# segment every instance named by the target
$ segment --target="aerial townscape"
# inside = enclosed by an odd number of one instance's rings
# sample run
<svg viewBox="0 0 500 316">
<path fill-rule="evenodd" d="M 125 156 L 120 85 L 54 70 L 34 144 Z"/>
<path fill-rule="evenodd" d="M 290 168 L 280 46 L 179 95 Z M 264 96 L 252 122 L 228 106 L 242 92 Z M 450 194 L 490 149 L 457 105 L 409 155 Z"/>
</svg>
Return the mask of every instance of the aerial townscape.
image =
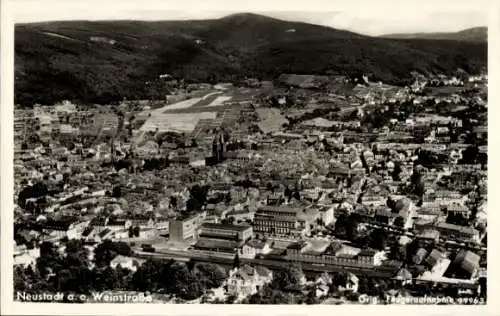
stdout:
<svg viewBox="0 0 500 316">
<path fill-rule="evenodd" d="M 487 98 L 486 45 L 485 40 L 428 38 L 370 37 L 309 24 L 283 21 L 252 14 L 238 14 L 219 19 L 194 22 L 143 22 L 62 22 L 16 25 L 16 104 L 14 108 L 14 300 L 52 302 L 58 292 L 60 302 L 138 302 L 207 304 L 485 304 L 487 288 Z M 162 52 L 166 40 L 176 44 Z"/>
</svg>

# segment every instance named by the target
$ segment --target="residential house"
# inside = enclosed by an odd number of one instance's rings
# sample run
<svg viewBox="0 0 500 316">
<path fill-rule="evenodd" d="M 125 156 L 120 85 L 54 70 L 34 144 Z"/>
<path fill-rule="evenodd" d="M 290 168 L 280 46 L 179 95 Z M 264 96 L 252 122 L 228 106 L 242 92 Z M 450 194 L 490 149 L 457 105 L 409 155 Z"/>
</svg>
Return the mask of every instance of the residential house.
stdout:
<svg viewBox="0 0 500 316">
<path fill-rule="evenodd" d="M 462 250 L 456 257 L 452 264 L 453 272 L 454 276 L 458 278 L 462 278 L 469 279 L 476 275 L 479 268 L 480 256 L 472 251 L 466 250 Z"/>
<path fill-rule="evenodd" d="M 145 263 L 146 260 L 141 259 L 137 258 L 119 255 L 118 254 L 110 263 L 110 267 L 114 269 L 119 265 L 123 268 L 126 268 L 134 272 L 136 271 L 138 267 Z"/>
<path fill-rule="evenodd" d="M 333 223 L 334 223 L 335 219 L 334 206 L 323 206 L 319 211 L 321 216 L 320 217 L 323 223 L 323 225 L 327 226 Z"/>
<path fill-rule="evenodd" d="M 447 215 L 461 215 L 465 218 L 469 218 L 471 211 L 468 207 L 462 204 L 456 203 L 448 203 L 450 204 L 446 204 L 445 207 Z"/>
<path fill-rule="evenodd" d="M 40 248 L 35 248 L 30 250 L 29 250 L 19 255 L 14 256 L 14 261 L 13 265 L 16 266 L 20 266 L 24 268 L 26 268 L 29 266 L 35 267 L 37 259 L 40 257 Z"/>
<path fill-rule="evenodd" d="M 66 235 L 69 240 L 74 239 L 81 239 L 83 233 L 88 226 L 90 222 L 91 221 L 84 221 L 80 222 L 76 222 L 71 224 L 66 232 Z"/>
<path fill-rule="evenodd" d="M 254 239 L 252 239 L 246 243 L 242 246 L 241 255 L 242 258 L 250 258 L 252 259 L 261 254 L 267 254 L 271 252 L 270 242 L 265 242 Z"/>
<path fill-rule="evenodd" d="M 401 268 L 398 272 L 396 276 L 396 279 L 400 281 L 403 286 L 408 284 L 412 283 L 412 274 L 405 268 Z"/>
<path fill-rule="evenodd" d="M 331 285 L 333 281 L 331 275 L 326 272 L 325 272 L 320 275 L 316 277 L 315 282 L 315 284 Z"/>
<path fill-rule="evenodd" d="M 246 265 L 239 268 L 232 269 L 229 273 L 229 276 L 226 282 L 227 286 L 227 292 L 229 295 L 233 295 L 240 299 L 247 297 L 254 294 L 258 293 L 262 287 L 266 284 L 271 282 L 273 278 L 273 274 L 271 270 L 261 266 L 252 267 L 248 265 Z"/>
<path fill-rule="evenodd" d="M 375 213 L 373 218 L 376 222 L 388 225 L 393 225 L 396 218 L 399 216 L 398 213 L 394 213 L 387 209 L 376 209 Z"/>
<path fill-rule="evenodd" d="M 432 269 L 438 265 L 442 260 L 446 259 L 446 256 L 440 251 L 436 249 L 433 249 L 430 254 L 429 254 L 425 260 L 425 264 Z"/>
<path fill-rule="evenodd" d="M 86 239 L 89 242 L 100 243 L 104 241 L 105 240 L 111 240 L 111 236 L 113 232 L 110 228 L 105 228 L 101 230 L 95 229 L 90 233 Z"/>
<path fill-rule="evenodd" d="M 328 285 L 322 284 L 315 284 L 315 296 L 318 298 L 326 297 L 328 294 L 330 289 Z"/>
<path fill-rule="evenodd" d="M 352 292 L 356 293 L 358 291 L 359 283 L 359 278 L 351 272 L 347 272 L 347 276 L 345 284 L 343 284 L 339 285 L 338 290 L 342 292 Z"/>
<path fill-rule="evenodd" d="M 60 239 L 71 236 L 72 237 L 78 236 L 79 231 L 83 232 L 84 228 L 83 226 L 83 230 L 80 224 L 75 224 L 73 219 L 69 218 L 59 219 L 58 220 L 52 219 L 48 219 L 43 225 L 43 233 L 48 234 L 53 238 Z M 67 235 L 69 231 L 69 236 Z"/>
<path fill-rule="evenodd" d="M 428 253 L 427 252 L 424 248 L 419 248 L 415 254 L 412 258 L 413 263 L 418 265 L 421 264 L 426 257 Z"/>
<path fill-rule="evenodd" d="M 417 237 L 418 239 L 427 240 L 435 242 L 439 242 L 440 232 L 434 229 L 424 229 L 419 232 L 418 231 Z"/>
</svg>

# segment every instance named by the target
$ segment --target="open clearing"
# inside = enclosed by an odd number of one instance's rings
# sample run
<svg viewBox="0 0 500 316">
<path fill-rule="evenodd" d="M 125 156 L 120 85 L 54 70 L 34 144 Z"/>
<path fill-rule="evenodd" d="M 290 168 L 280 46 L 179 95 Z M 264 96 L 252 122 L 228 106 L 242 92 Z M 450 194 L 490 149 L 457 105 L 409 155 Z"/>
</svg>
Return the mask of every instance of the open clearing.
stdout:
<svg viewBox="0 0 500 316">
<path fill-rule="evenodd" d="M 209 107 L 220 106 L 224 104 L 226 102 L 232 99 L 232 97 L 230 96 L 219 96 L 209 104 L 206 106 Z"/>
<path fill-rule="evenodd" d="M 199 120 L 212 120 L 217 117 L 217 113 L 223 111 L 228 107 L 232 106 L 232 102 L 238 102 L 247 101 L 260 90 L 254 89 L 246 89 L 230 88 L 223 91 L 205 91 L 203 95 L 198 93 L 196 97 L 171 104 L 166 105 L 160 108 L 142 112 L 139 116 L 148 116 L 145 122 L 138 130 L 143 132 L 150 131 L 157 131 L 162 132 L 173 131 L 187 133 L 191 133 L 195 128 Z M 269 121 L 273 121 L 279 125 L 283 124 L 283 119 L 278 116 L 270 118 Z"/>
<path fill-rule="evenodd" d="M 198 113 L 187 113 L 179 114 L 165 113 L 161 113 L 151 117 L 141 126 L 140 131 L 156 131 L 157 128 L 159 132 L 175 131 L 180 132 L 189 133 L 193 131 L 196 125 L 200 119 L 216 119 L 216 112 L 200 112 Z"/>
</svg>

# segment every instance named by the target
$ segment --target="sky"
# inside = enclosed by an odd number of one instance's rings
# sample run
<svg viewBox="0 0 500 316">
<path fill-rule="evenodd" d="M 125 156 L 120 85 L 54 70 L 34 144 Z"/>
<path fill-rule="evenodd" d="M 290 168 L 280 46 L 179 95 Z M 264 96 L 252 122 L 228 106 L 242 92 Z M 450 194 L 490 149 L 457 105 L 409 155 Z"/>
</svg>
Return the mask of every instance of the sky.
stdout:
<svg viewBox="0 0 500 316">
<path fill-rule="evenodd" d="M 488 0 L 300 0 L 254 0 L 250 1 L 234 0 L 73 0 L 7 0 L 11 6 L 12 17 L 15 23 L 23 23 L 62 20 L 176 20 L 218 18 L 232 13 L 251 12 L 288 20 L 300 21 L 328 26 L 369 35 L 377 35 L 393 33 L 432 32 L 448 32 L 459 31 L 471 27 L 488 25 Z"/>
</svg>

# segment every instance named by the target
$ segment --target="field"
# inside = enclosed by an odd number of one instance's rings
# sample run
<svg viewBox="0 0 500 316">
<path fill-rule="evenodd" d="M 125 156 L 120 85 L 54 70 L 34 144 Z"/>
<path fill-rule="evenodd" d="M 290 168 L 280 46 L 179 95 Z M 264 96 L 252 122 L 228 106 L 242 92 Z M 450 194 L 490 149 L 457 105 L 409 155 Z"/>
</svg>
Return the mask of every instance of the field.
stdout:
<svg viewBox="0 0 500 316">
<path fill-rule="evenodd" d="M 211 92 L 203 96 L 200 101 L 195 104 L 194 107 L 202 107 L 210 105 L 213 101 L 217 99 L 218 97 L 222 92 L 220 91 L 213 91 L 215 92 Z"/>
<path fill-rule="evenodd" d="M 273 108 L 258 108 L 257 111 L 260 121 L 258 124 L 260 129 L 265 133 L 275 132 L 281 130 L 283 124 L 288 122 L 280 113 L 279 109 Z"/>
<path fill-rule="evenodd" d="M 173 114 L 169 113 L 161 113 L 151 117 L 141 126 L 140 131 L 155 131 L 157 128 L 159 132 L 173 131 L 178 132 L 189 133 L 193 131 L 196 125 L 200 119 L 216 119 L 216 112 L 201 112 L 199 113 Z"/>
<path fill-rule="evenodd" d="M 138 129 L 143 132 L 148 131 L 156 131 L 157 128 L 159 132 L 173 131 L 187 133 L 191 133 L 200 120 L 212 120 L 216 118 L 218 112 L 224 111 L 227 107 L 231 106 L 231 101 L 241 101 L 248 100 L 260 90 L 254 89 L 241 89 L 236 88 L 223 91 L 201 91 L 197 97 L 167 105 L 163 107 L 143 112 L 137 117 L 148 117 L 144 124 Z"/>
</svg>

